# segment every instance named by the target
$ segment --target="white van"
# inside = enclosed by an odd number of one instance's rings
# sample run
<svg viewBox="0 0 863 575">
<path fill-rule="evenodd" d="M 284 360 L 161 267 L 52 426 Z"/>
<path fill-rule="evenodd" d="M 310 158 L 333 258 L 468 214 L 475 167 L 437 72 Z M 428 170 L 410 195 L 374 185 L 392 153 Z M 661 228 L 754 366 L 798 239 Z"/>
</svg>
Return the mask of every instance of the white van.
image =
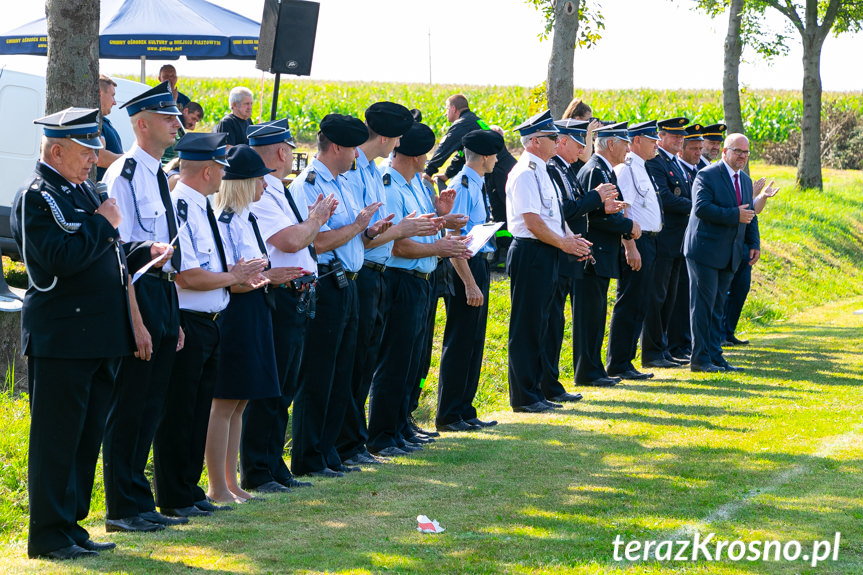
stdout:
<svg viewBox="0 0 863 575">
<path fill-rule="evenodd" d="M 15 259 L 19 258 L 18 250 L 10 232 L 9 219 L 12 202 L 17 191 L 31 174 L 39 157 L 42 128 L 33 124 L 33 120 L 45 116 L 46 83 L 44 75 L 27 73 L 0 67 L 0 124 L 4 127 L 0 132 L 0 246 L 2 253 Z M 115 97 L 117 104 L 109 117 L 119 133 L 125 150 L 132 146 L 134 137 L 127 113 L 117 108 L 148 88 L 145 84 L 115 77 L 117 85 Z"/>
</svg>

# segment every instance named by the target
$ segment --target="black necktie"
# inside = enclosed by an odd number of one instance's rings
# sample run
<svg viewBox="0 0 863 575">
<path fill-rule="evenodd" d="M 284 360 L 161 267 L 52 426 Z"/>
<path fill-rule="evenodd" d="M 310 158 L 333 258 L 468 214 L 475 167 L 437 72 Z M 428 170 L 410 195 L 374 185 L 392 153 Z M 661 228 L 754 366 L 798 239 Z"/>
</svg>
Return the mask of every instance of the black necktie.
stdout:
<svg viewBox="0 0 863 575">
<path fill-rule="evenodd" d="M 490 222 L 492 221 L 490 205 L 490 201 L 486 191 L 486 186 L 484 182 L 481 188 L 481 194 L 483 198 L 486 216 L 486 222 Z"/>
<path fill-rule="evenodd" d="M 295 203 L 289 190 L 284 191 L 286 197 L 293 212 L 299 224 L 304 221 Z M 307 246 L 307 247 L 311 256 L 316 263 L 317 261 L 317 257 L 313 242 Z"/>
<path fill-rule="evenodd" d="M 212 208 L 208 199 L 205 200 L 207 217 L 216 245 L 222 267 L 224 272 L 228 272 L 229 270 L 222 240 Z M 226 287 L 225 290 L 230 294 L 230 288 Z"/>
<path fill-rule="evenodd" d="M 175 213 L 171 201 L 167 177 L 161 167 L 157 172 L 158 185 L 161 199 L 166 211 L 167 225 L 170 238 L 169 241 L 173 241 L 177 234 L 177 225 Z M 171 263 L 176 273 L 181 269 L 181 251 L 178 241 L 171 258 Z"/>
</svg>

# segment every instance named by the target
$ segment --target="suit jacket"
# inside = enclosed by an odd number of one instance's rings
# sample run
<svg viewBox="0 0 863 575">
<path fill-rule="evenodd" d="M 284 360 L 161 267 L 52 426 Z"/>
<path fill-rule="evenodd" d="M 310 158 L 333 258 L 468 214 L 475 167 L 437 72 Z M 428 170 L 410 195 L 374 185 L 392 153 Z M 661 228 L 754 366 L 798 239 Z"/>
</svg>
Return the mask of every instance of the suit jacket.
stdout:
<svg viewBox="0 0 863 575">
<path fill-rule="evenodd" d="M 50 358 L 108 358 L 128 355 L 135 351 L 127 290 L 128 282 L 124 252 L 119 247 L 119 233 L 105 218 L 94 213 L 101 203 L 89 181 L 76 188 L 51 168 L 39 162 L 29 181 L 16 193 L 10 221 L 13 235 L 25 260 L 29 274 L 40 288 L 48 288 L 57 277 L 54 288 L 41 292 L 31 285 L 25 296 L 22 312 L 22 344 L 25 356 Z"/>
<path fill-rule="evenodd" d="M 691 197 L 691 190 L 688 179 L 679 164 L 660 149 L 655 157 L 645 162 L 646 169 L 656 184 L 664 219 L 663 227 L 657 239 L 657 257 L 677 257 L 681 255 L 683 239 L 688 222 L 692 204 Z"/>
<path fill-rule="evenodd" d="M 587 265 L 585 269 L 598 276 L 606 278 L 620 278 L 620 266 L 621 236 L 627 236 L 632 231 L 633 222 L 621 213 L 606 214 L 602 205 L 600 207 L 592 211 L 588 215 L 587 239 L 593 243 L 592 250 L 596 263 Z M 604 160 L 594 154 L 578 172 L 577 178 L 583 189 L 592 191 L 601 183 L 611 183 L 617 185 L 617 180 L 613 170 L 609 169 Z M 618 193 L 618 200 L 622 198 Z"/>
<path fill-rule="evenodd" d="M 601 198 L 598 193 L 592 190 L 585 193 L 577 179 L 577 175 L 570 165 L 557 155 L 548 160 L 547 170 L 560 195 L 562 207 L 562 214 L 570 230 L 575 234 L 580 234 L 584 237 L 587 232 L 587 213 L 602 206 Z M 559 267 L 559 275 L 577 278 L 583 277 L 584 262 L 579 262 L 575 256 L 562 253 L 562 258 Z M 568 197 L 570 192 L 573 197 Z"/>
<path fill-rule="evenodd" d="M 747 246 L 758 250 L 760 246 L 757 216 L 748 224 L 740 223 L 737 198 L 733 183 L 724 162 L 720 161 L 699 171 L 695 179 L 693 187 L 694 206 L 691 213 L 684 243 L 684 253 L 686 257 L 711 268 L 736 270 L 745 257 Z M 751 178 L 741 170 L 740 179 L 742 203 L 752 206 L 753 196 L 753 188 Z"/>
</svg>

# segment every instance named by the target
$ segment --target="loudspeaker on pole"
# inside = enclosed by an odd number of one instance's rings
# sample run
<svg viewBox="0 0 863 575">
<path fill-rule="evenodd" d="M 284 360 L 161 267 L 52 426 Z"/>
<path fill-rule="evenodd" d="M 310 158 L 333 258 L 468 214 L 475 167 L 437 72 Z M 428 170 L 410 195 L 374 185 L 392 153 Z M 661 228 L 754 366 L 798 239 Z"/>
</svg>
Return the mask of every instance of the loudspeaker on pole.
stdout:
<svg viewBox="0 0 863 575">
<path fill-rule="evenodd" d="M 310 76 L 320 4 L 316 2 L 301 0 L 265 0 L 260 32 L 256 64 L 256 68 L 272 73 L 283 73 L 301 76 Z"/>
</svg>

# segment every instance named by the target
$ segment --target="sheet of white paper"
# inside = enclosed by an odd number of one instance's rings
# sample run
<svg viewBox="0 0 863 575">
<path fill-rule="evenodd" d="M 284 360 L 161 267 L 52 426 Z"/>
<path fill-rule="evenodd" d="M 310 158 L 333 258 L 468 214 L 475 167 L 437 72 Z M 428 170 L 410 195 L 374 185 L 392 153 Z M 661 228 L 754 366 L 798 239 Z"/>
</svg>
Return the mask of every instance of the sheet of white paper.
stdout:
<svg viewBox="0 0 863 575">
<path fill-rule="evenodd" d="M 150 261 L 137 271 L 133 275 L 131 283 L 133 284 L 137 282 L 139 278 L 147 272 L 147 271 L 164 258 L 164 254 L 156 257 Z M 171 241 L 170 245 L 174 246 L 178 238 L 180 233 L 187 224 L 189 222 L 184 222 L 180 228 L 178 229 L 177 233 Z"/>
<path fill-rule="evenodd" d="M 467 236 L 469 238 L 465 244 L 473 257 L 494 235 L 503 225 L 503 222 L 487 223 L 473 227 Z"/>
</svg>

